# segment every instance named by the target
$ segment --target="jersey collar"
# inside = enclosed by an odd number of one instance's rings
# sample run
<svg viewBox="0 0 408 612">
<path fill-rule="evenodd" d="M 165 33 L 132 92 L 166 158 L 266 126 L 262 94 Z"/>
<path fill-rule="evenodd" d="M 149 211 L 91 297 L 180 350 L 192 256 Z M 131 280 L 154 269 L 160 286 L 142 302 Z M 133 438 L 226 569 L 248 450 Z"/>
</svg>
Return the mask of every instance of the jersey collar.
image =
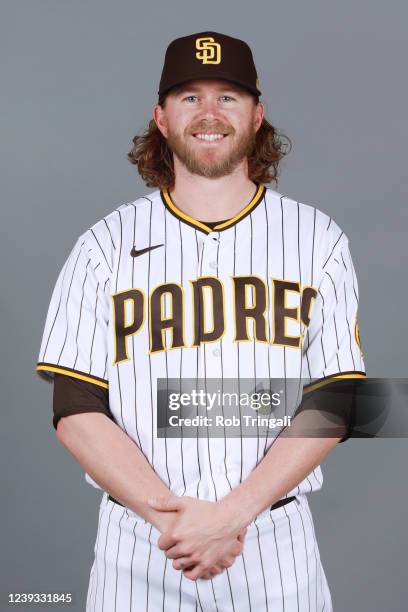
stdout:
<svg viewBox="0 0 408 612">
<path fill-rule="evenodd" d="M 207 233 L 224 230 L 234 225 L 254 210 L 254 209 L 261 201 L 266 191 L 266 186 L 262 183 L 256 183 L 256 190 L 254 195 L 248 204 L 235 216 L 222 223 L 215 225 L 213 229 L 204 223 L 193 218 L 182 211 L 175 205 L 167 189 L 160 191 L 161 198 L 166 208 L 176 217 L 193 227 Z"/>
</svg>

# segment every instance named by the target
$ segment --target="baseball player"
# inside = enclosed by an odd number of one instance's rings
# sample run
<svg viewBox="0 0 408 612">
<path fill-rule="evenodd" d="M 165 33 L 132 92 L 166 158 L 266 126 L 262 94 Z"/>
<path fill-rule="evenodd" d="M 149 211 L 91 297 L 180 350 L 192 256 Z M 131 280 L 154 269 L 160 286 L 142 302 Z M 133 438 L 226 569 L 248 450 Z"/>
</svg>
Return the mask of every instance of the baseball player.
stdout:
<svg viewBox="0 0 408 612">
<path fill-rule="evenodd" d="M 59 438 L 84 469 L 87 483 L 103 491 L 86 604 L 86 611 L 157 611 L 161 610 L 331 612 L 332 600 L 315 535 L 307 495 L 322 488 L 321 459 L 348 435 L 310 438 L 274 436 L 158 436 L 158 380 L 298 379 L 303 382 L 303 395 L 322 385 L 333 385 L 340 379 L 358 380 L 366 376 L 357 323 L 358 285 L 346 235 L 333 219 L 313 205 L 298 202 L 267 185 L 277 178 L 278 165 L 284 154 L 279 134 L 266 119 L 251 49 L 244 41 L 216 32 L 203 32 L 176 39 L 167 48 L 153 119 L 144 134 L 136 137 L 129 158 L 153 191 L 117 208 L 84 231 L 76 241 L 59 274 L 50 301 L 36 369 L 41 378 L 54 383 L 54 425 Z"/>
</svg>

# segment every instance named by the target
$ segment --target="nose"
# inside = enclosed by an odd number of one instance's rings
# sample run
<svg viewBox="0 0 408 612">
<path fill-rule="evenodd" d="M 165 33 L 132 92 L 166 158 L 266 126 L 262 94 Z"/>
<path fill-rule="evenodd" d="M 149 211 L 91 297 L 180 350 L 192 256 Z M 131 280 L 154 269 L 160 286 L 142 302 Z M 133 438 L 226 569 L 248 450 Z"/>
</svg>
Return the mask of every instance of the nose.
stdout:
<svg viewBox="0 0 408 612">
<path fill-rule="evenodd" d="M 216 96 L 210 96 L 206 97 L 203 97 L 200 107 L 200 117 L 204 118 L 209 121 L 215 119 L 220 116 L 220 109 L 218 105 L 218 100 Z"/>
</svg>

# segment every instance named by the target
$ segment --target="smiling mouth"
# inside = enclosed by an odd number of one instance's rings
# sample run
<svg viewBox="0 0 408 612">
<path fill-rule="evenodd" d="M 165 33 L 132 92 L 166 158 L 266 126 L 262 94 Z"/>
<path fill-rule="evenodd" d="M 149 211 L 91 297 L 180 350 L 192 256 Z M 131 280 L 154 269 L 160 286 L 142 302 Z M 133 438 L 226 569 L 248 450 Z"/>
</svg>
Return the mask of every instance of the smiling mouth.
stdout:
<svg viewBox="0 0 408 612">
<path fill-rule="evenodd" d="M 228 135 L 228 134 L 213 133 L 209 134 L 205 133 L 196 133 L 191 135 L 193 136 L 193 137 L 203 142 L 212 143 L 219 142 L 225 139 Z"/>
</svg>

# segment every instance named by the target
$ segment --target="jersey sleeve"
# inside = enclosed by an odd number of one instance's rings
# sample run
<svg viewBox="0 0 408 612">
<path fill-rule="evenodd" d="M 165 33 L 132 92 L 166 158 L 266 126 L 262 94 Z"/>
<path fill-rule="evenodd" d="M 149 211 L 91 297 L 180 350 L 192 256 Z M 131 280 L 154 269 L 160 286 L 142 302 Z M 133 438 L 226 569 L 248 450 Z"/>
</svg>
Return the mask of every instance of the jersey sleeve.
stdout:
<svg viewBox="0 0 408 612">
<path fill-rule="evenodd" d="M 307 394 L 328 384 L 348 379 L 353 389 L 353 381 L 357 382 L 366 377 L 366 371 L 357 322 L 359 298 L 358 284 L 350 250 L 348 238 L 343 233 L 323 265 L 316 296 L 312 306 L 309 325 L 304 338 L 302 360 L 302 375 L 304 382 L 303 393 Z M 348 435 L 339 442 L 346 441 Z"/>
<path fill-rule="evenodd" d="M 56 372 L 93 384 L 108 390 L 107 360 L 108 356 L 107 335 L 109 316 L 109 280 L 95 254 L 95 250 L 87 243 L 86 232 L 78 238 L 60 271 L 52 293 L 47 313 L 35 372 L 44 380 L 52 383 Z"/>
</svg>

